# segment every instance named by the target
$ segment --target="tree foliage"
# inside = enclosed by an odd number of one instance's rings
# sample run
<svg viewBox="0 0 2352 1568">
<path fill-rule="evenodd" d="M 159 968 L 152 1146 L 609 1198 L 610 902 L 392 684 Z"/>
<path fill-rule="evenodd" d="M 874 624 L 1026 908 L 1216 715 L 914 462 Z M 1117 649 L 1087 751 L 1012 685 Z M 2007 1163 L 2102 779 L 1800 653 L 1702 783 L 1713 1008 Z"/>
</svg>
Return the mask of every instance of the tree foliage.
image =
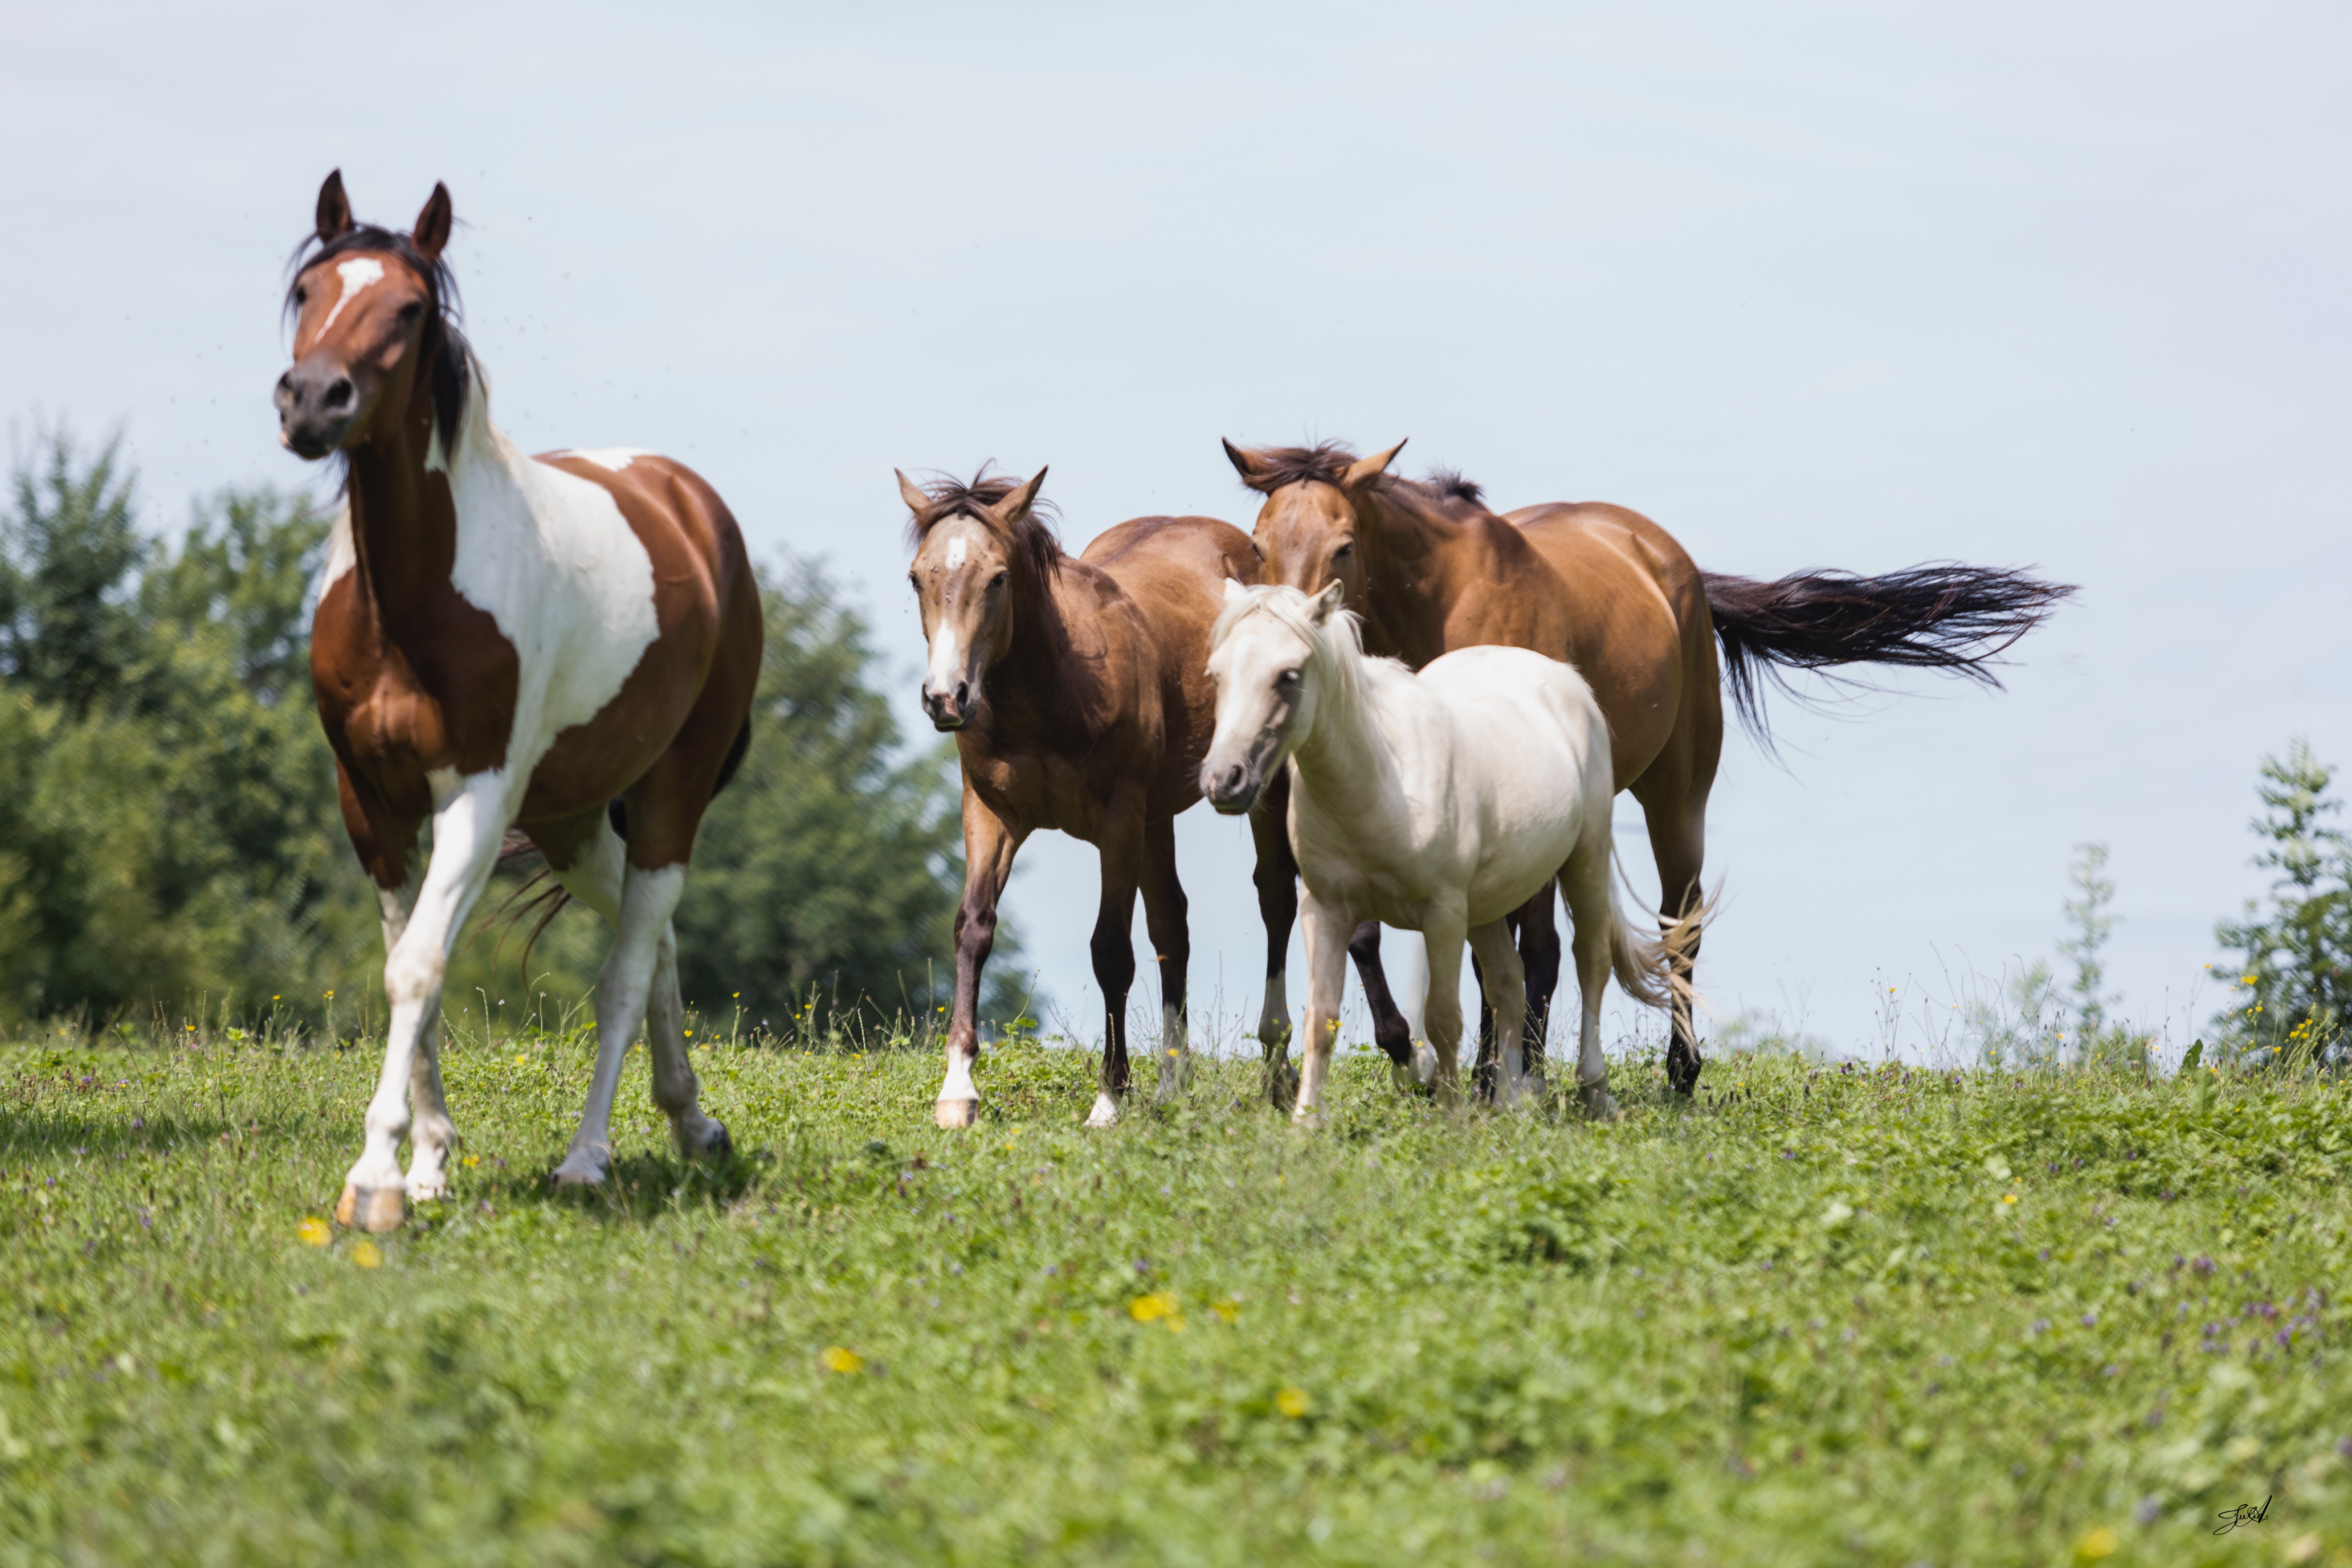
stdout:
<svg viewBox="0 0 2352 1568">
<path fill-rule="evenodd" d="M 379 912 L 339 821 L 332 763 L 310 696 L 308 622 L 330 519 L 308 500 L 263 489 L 224 491 L 198 504 L 182 539 L 166 546 L 140 531 L 131 477 L 115 442 L 87 450 L 63 431 L 43 431 L 16 469 L 0 526 L 0 1020 L 75 1014 L 91 1021 L 153 1008 L 381 1023 Z M 793 561 L 767 578 L 768 649 L 751 750 L 739 777 L 713 805 L 678 915 L 682 979 L 689 1002 L 782 1025 L 814 992 L 891 1012 L 935 1007 L 932 955 L 947 956 L 961 873 L 951 761 L 936 747 L 909 755 L 878 691 L 865 625 L 815 565 Z M 538 988 L 575 1002 L 591 989 L 608 936 L 592 914 L 570 912 L 536 957 Z M 452 1008 L 499 1000 L 496 942 L 476 942 L 451 972 Z"/>
<path fill-rule="evenodd" d="M 2280 1062 L 2313 1060 L 2340 1063 L 2347 1055 L 2347 1006 L 2352 1005 L 2352 839 L 2330 820 L 2342 809 L 2332 791 L 2334 770 L 2317 761 L 2306 740 L 2294 740 L 2285 759 L 2264 756 L 2258 792 L 2265 811 L 2250 825 L 2264 845 L 2253 864 L 2276 871 L 2267 906 L 2248 900 L 2242 920 L 2218 922 L 2215 940 L 2235 956 L 2231 1003 L 2211 1021 L 2220 1043 L 2242 1058 Z"/>
</svg>

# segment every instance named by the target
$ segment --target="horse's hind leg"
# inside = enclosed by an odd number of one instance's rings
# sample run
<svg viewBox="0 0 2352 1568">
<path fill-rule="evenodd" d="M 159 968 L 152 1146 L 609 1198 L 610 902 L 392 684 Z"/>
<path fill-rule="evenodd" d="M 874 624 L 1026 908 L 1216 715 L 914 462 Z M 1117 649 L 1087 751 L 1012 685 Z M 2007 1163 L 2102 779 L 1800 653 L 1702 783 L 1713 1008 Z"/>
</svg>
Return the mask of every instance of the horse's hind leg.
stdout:
<svg viewBox="0 0 2352 1568">
<path fill-rule="evenodd" d="M 1613 1113 L 1616 1105 L 1606 1090 L 1607 1065 L 1601 1048 L 1600 1030 L 1601 1003 L 1612 967 L 1610 879 L 1610 840 L 1605 830 L 1588 835 L 1558 876 L 1559 884 L 1569 909 L 1571 923 L 1571 949 L 1580 995 L 1578 1071 L 1579 1094 L 1587 1114 L 1601 1118 Z"/>
<path fill-rule="evenodd" d="M 1290 935 L 1298 915 L 1298 871 L 1286 834 L 1288 787 L 1286 769 L 1272 780 L 1248 816 L 1256 857 L 1254 876 L 1267 949 L 1264 1003 L 1258 1030 L 1265 1058 L 1263 1087 L 1272 1104 L 1280 1110 L 1295 1100 L 1298 1083 L 1287 1061 L 1287 1045 L 1292 1032 L 1286 994 L 1286 957 Z"/>
<path fill-rule="evenodd" d="M 1685 916 L 1700 906 L 1705 837 L 1705 794 L 1695 799 L 1643 801 L 1661 889 L 1660 916 L 1676 983 L 1671 1004 L 1672 1035 L 1665 1063 L 1668 1080 L 1675 1094 L 1691 1095 L 1703 1068 L 1693 1015 L 1693 983 L 1701 934 L 1696 921 L 1681 931 L 1676 930 Z"/>
<path fill-rule="evenodd" d="M 683 1007 L 677 975 L 675 923 L 666 921 L 656 949 L 649 992 L 646 1025 L 655 1101 L 671 1120 L 675 1144 L 681 1155 L 687 1159 L 720 1158 L 732 1152 L 731 1141 L 725 1125 L 699 1110 L 698 1080 L 692 1068 L 683 1027 Z"/>
<path fill-rule="evenodd" d="M 1146 832 L 1139 801 L 1116 802 L 1107 813 L 1100 858 L 1102 885 L 1097 921 L 1090 941 L 1090 954 L 1106 1006 L 1106 1030 L 1097 1099 L 1086 1124 L 1091 1128 L 1114 1126 L 1130 1079 L 1126 1014 L 1135 970 L 1132 933 L 1134 906 L 1145 848 Z"/>
<path fill-rule="evenodd" d="M 1492 1014 L 1495 1033 L 1494 1098 L 1498 1104 L 1508 1107 L 1517 1103 L 1527 1089 L 1521 1036 L 1528 1011 L 1524 970 L 1517 952 L 1513 948 L 1507 921 L 1497 921 L 1471 929 L 1467 936 L 1476 962 L 1485 1009 Z"/>
<path fill-rule="evenodd" d="M 1147 929 L 1156 956 L 1161 997 L 1161 1022 L 1156 1100 L 1166 1103 L 1189 1086 L 1191 1072 L 1186 1011 L 1189 955 L 1187 900 L 1177 874 L 1172 815 L 1148 819 L 1141 883 Z"/>
<path fill-rule="evenodd" d="M 1521 1037 L 1529 1088 L 1540 1095 L 1544 1087 L 1544 1060 L 1550 1007 L 1559 982 L 1563 950 L 1554 912 L 1554 887 L 1549 883 L 1512 917 L 1517 938 L 1517 952 L 1525 974 L 1526 1017 Z"/>
</svg>

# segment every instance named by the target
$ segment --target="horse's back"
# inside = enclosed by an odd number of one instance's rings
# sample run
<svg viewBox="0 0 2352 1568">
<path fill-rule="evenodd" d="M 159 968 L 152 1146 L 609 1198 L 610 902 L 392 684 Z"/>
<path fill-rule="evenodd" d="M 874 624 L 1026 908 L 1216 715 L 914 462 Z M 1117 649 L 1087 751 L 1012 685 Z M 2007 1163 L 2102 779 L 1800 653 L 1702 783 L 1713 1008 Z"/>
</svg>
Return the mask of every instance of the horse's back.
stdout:
<svg viewBox="0 0 2352 1568">
<path fill-rule="evenodd" d="M 1213 606 L 1222 606 L 1222 580 L 1252 580 L 1256 565 L 1255 548 L 1247 534 L 1220 520 L 1200 516 L 1147 516 L 1129 520 L 1106 530 L 1087 546 L 1079 558 L 1114 576 L 1129 591 L 1181 598 L 1205 593 Z"/>
</svg>

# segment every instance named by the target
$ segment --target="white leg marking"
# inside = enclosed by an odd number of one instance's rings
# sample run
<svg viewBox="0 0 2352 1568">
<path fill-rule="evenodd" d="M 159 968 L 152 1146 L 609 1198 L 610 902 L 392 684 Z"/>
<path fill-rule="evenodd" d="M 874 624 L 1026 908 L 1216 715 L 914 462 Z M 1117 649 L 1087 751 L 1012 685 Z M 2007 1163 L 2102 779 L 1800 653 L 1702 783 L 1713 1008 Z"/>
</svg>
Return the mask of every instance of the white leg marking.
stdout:
<svg viewBox="0 0 2352 1568">
<path fill-rule="evenodd" d="M 1097 1097 L 1085 1125 L 1090 1128 L 1102 1129 L 1116 1125 L 1119 1116 L 1119 1103 L 1107 1089 L 1098 1089 Z"/>
<path fill-rule="evenodd" d="M 384 898 L 384 930 L 391 935 L 396 917 L 401 926 L 385 957 L 385 987 L 391 1011 L 384 1061 L 366 1113 L 364 1151 L 348 1174 L 338 1217 L 373 1228 L 390 1227 L 400 1221 L 399 1194 L 406 1187 L 397 1160 L 399 1143 L 411 1129 L 407 1097 L 422 1073 L 430 1075 L 427 1124 L 419 1127 L 418 1175 L 428 1190 L 442 1183 L 451 1131 L 440 1101 L 437 1068 L 417 1059 L 428 1031 L 437 1028 L 442 984 L 450 950 L 493 868 L 506 821 L 503 773 L 502 770 L 464 779 L 435 813 L 432 859 L 415 897 L 404 911 L 404 891 Z"/>
<path fill-rule="evenodd" d="M 609 1123 L 624 1058 L 645 1019 L 661 941 L 683 889 L 686 868 L 673 865 L 652 872 L 630 867 L 624 880 L 619 919 L 613 946 L 600 972 L 596 993 L 598 1051 L 588 1100 L 567 1154 L 552 1174 L 557 1184 L 602 1183 L 610 1162 Z"/>
<path fill-rule="evenodd" d="M 1334 1050 L 1344 983 L 1348 942 L 1355 924 L 1342 912 L 1324 905 L 1309 892 L 1301 904 L 1302 934 L 1306 947 L 1308 984 L 1304 1042 L 1294 1121 L 1309 1127 L 1321 1125 L 1321 1101 Z"/>
<path fill-rule="evenodd" d="M 690 1160 L 719 1156 L 732 1150 L 725 1126 L 702 1112 L 698 1106 L 698 1080 L 691 1066 L 688 1043 L 684 1036 L 682 1003 L 677 975 L 677 952 L 674 926 L 666 924 L 656 952 L 648 1003 L 646 1035 L 652 1059 L 654 1100 L 671 1120 L 675 1142 L 680 1155 Z"/>
<path fill-rule="evenodd" d="M 1157 1100 L 1163 1104 L 1180 1096 L 1189 1088 L 1192 1076 L 1192 1062 L 1185 1022 L 1175 1006 L 1163 1004 Z"/>
</svg>

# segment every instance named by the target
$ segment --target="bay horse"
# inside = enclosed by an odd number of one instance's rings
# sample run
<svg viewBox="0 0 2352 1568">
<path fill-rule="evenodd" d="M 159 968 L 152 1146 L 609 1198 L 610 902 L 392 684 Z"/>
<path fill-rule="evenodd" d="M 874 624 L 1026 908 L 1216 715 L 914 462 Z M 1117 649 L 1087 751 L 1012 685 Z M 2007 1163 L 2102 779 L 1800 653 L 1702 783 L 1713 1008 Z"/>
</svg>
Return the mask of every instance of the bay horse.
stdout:
<svg viewBox="0 0 2352 1568">
<path fill-rule="evenodd" d="M 390 1019 L 383 1069 L 365 1114 L 365 1142 L 336 1207 L 339 1221 L 377 1231 L 402 1224 L 406 1200 L 445 1196 L 454 1133 L 437 1062 L 442 983 L 452 947 L 515 825 L 540 848 L 559 884 L 615 927 L 595 990 L 598 1050 L 588 1101 L 554 1182 L 599 1184 L 609 1170 L 609 1121 L 624 1054 L 647 1024 L 655 1096 L 688 1158 L 727 1153 L 726 1128 L 702 1112 L 685 1044 L 672 921 L 702 813 L 744 752 L 764 631 L 760 596 L 735 521 L 715 491 L 682 464 L 635 450 L 563 451 L 526 458 L 489 419 L 485 379 L 456 322 L 454 280 L 443 254 L 454 220 L 447 189 L 437 184 L 408 234 L 354 223 L 339 171 L 325 180 L 286 304 L 295 321 L 293 361 L 275 391 L 283 445 L 308 460 L 342 456 L 345 484 L 312 628 L 315 700 L 334 755 L 343 823 L 381 900 Z M 418 872 L 418 833 L 430 821 L 431 855 Z M 396 1159 L 404 1134 L 414 1143 L 404 1180 Z"/>
<path fill-rule="evenodd" d="M 1457 984 L 1465 939 L 1479 957 L 1481 987 L 1495 1020 L 1496 1099 L 1507 1106 L 1525 1093 L 1520 1034 L 1528 997 L 1506 918 L 1556 881 L 1569 905 L 1582 1004 L 1579 1082 L 1587 1112 L 1610 1115 L 1599 1006 L 1611 971 L 1637 1000 L 1663 1006 L 1674 990 L 1667 943 L 1632 935 L 1616 904 L 1612 852 L 1613 779 L 1609 727 L 1588 684 L 1572 666 L 1522 648 L 1483 645 L 1443 654 L 1414 673 L 1396 660 L 1365 657 L 1356 616 L 1340 608 L 1345 588 L 1334 581 L 1312 597 L 1288 586 L 1226 587 L 1226 606 L 1213 630 L 1210 671 L 1217 686 L 1216 729 L 1201 773 L 1202 789 L 1221 814 L 1248 813 L 1277 771 L 1289 778 L 1286 824 L 1306 892 L 1301 910 L 1309 976 L 1304 1056 L 1294 1120 L 1315 1123 L 1336 1039 L 1349 942 L 1364 921 L 1422 931 L 1428 948 L 1427 1031 L 1438 1095 L 1452 1100 L 1462 1016 Z"/>
<path fill-rule="evenodd" d="M 943 1128 L 969 1127 L 977 1118 L 978 992 L 996 928 L 998 905 L 1020 846 L 1037 828 L 1055 827 L 1098 848 L 1102 880 L 1090 953 L 1107 1014 L 1098 1092 L 1087 1126 L 1113 1125 L 1130 1080 L 1126 1007 L 1136 968 L 1130 926 L 1139 889 L 1158 966 L 1163 1010 L 1159 1096 L 1173 1095 L 1189 1073 L 1185 1005 L 1190 936 L 1174 851 L 1173 818 L 1199 799 L 1198 767 L 1213 723 L 1214 697 L 1206 671 L 1209 631 L 1221 608 L 1220 584 L 1255 576 L 1259 563 L 1251 540 L 1228 523 L 1203 517 L 1142 517 L 1115 525 L 1072 559 L 1039 510 L 1044 468 L 1024 483 L 983 471 L 968 484 L 944 479 L 922 487 L 898 474 L 915 554 L 910 571 L 929 652 L 920 700 L 937 730 L 954 734 L 960 760 L 966 880 L 955 923 L 955 989 L 935 1121 Z M 1253 824 L 1262 864 L 1279 825 Z"/>
<path fill-rule="evenodd" d="M 1743 723 L 1769 750 L 1762 682 L 1785 683 L 1784 670 L 1872 664 L 1937 668 L 1998 687 L 1990 664 L 2074 590 L 2014 571 L 1932 563 L 1874 577 L 1813 570 L 1767 582 L 1701 571 L 1669 533 L 1641 513 L 1606 503 L 1548 503 L 1495 514 L 1477 486 L 1444 471 L 1419 482 L 1387 473 L 1404 443 L 1360 459 L 1342 443 L 1244 450 L 1227 440 L 1224 450 L 1245 485 L 1265 496 L 1254 529 L 1265 582 L 1314 593 L 1336 579 L 1362 621 L 1365 647 L 1417 668 L 1454 649 L 1491 644 L 1526 648 L 1572 664 L 1590 684 L 1612 731 L 1614 784 L 1642 804 L 1662 890 L 1661 921 L 1672 930 L 1676 980 L 1666 1073 L 1676 1093 L 1691 1094 L 1703 1067 L 1690 1009 L 1700 930 L 1686 918 L 1701 908 L 1706 807 L 1722 750 L 1724 684 Z M 1538 1060 L 1560 957 L 1548 887 L 1514 918 L 1531 997 L 1528 1037 Z M 1378 924 L 1364 923 L 1350 943 L 1374 1014 L 1376 1040 L 1394 1062 L 1408 1059 L 1411 1037 L 1380 968 Z M 1277 991 L 1283 949 L 1269 947 L 1269 994 Z M 1269 1012 L 1260 1029 L 1269 1043 L 1287 1027 Z"/>
</svg>

